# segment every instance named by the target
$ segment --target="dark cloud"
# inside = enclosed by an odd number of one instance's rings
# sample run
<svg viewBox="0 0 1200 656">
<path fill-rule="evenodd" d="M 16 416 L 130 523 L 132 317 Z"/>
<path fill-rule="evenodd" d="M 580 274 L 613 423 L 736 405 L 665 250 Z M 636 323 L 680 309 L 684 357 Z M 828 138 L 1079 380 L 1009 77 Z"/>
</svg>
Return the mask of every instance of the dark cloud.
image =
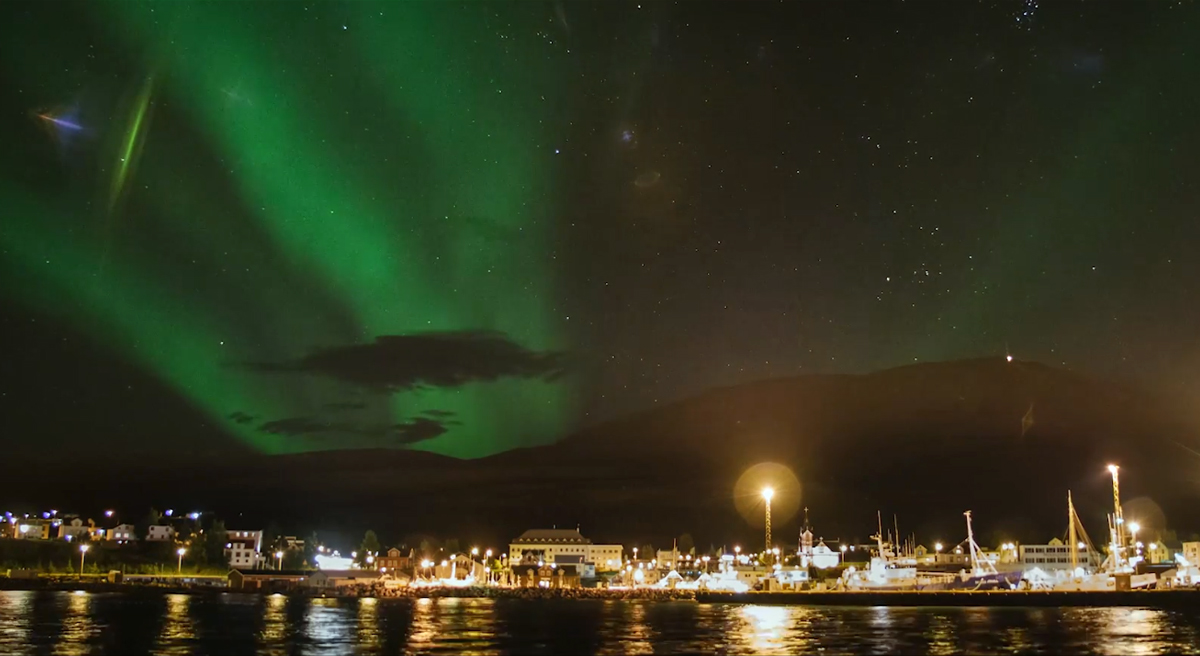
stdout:
<svg viewBox="0 0 1200 656">
<path fill-rule="evenodd" d="M 421 416 L 397 424 L 378 426 L 364 426 L 342 421 L 329 421 L 312 417 L 293 417 L 266 422 L 259 426 L 259 430 L 265 433 L 288 436 L 326 437 L 336 439 L 349 436 L 370 438 L 387 441 L 399 445 L 407 445 L 437 437 L 448 432 L 450 426 L 459 424 L 455 421 L 435 419 Z"/>
<path fill-rule="evenodd" d="M 450 430 L 446 425 L 452 422 L 443 422 L 425 417 L 417 417 L 407 422 L 395 425 L 393 429 L 396 434 L 396 441 L 405 444 L 410 444 L 440 436 Z"/>
<path fill-rule="evenodd" d="M 256 418 L 252 415 L 241 411 L 236 411 L 227 416 L 230 419 L 239 424 L 245 424 L 253 422 Z"/>
<path fill-rule="evenodd" d="M 335 411 L 344 411 L 364 409 L 368 406 L 365 402 L 331 402 L 325 404 L 325 408 Z"/>
<path fill-rule="evenodd" d="M 422 412 L 421 414 L 426 415 L 431 417 L 442 418 L 450 417 L 455 416 L 455 412 L 451 411 L 435 409 L 430 409 Z"/>
<path fill-rule="evenodd" d="M 357 432 L 357 428 L 348 424 L 337 424 L 310 417 L 295 417 L 266 422 L 259 426 L 259 431 L 271 434 L 292 436 L 309 435 L 336 431 L 341 432 L 348 430 L 352 432 Z"/>
<path fill-rule="evenodd" d="M 423 387 L 455 387 L 474 382 L 489 382 L 508 377 L 554 380 L 563 374 L 563 357 L 561 353 L 532 351 L 511 340 L 503 333 L 487 331 L 466 331 L 462 332 L 437 332 L 377 337 L 373 343 L 320 349 L 296 361 L 279 363 L 257 363 L 248 365 L 254 370 L 271 373 L 296 373 L 318 375 L 381 392 L 409 391 Z"/>
</svg>

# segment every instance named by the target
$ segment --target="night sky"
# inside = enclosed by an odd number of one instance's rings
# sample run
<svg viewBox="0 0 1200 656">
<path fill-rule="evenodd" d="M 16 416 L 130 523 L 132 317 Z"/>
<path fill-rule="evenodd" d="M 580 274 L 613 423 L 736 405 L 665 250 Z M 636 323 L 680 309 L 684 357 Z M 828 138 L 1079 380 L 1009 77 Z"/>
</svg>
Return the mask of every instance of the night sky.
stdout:
<svg viewBox="0 0 1200 656">
<path fill-rule="evenodd" d="M 1200 102 L 1200 7 L 1170 2 L 653 3 L 120 2 L 0 4 L 0 326 L 10 366 L 0 367 L 0 416 L 7 442 L 162 441 L 162 421 L 189 422 L 261 453 L 402 445 L 468 457 L 555 440 L 575 428 L 723 385 L 807 373 L 861 373 L 906 363 L 1006 354 L 1180 393 L 1200 391 L 1198 161 Z"/>
</svg>

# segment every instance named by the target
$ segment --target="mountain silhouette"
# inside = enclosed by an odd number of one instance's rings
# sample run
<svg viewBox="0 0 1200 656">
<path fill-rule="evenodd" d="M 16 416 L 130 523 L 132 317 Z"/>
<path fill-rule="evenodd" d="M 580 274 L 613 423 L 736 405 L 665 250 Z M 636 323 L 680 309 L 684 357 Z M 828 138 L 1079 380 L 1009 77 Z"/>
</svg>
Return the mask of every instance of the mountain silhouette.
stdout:
<svg viewBox="0 0 1200 656">
<path fill-rule="evenodd" d="M 1042 543 L 1065 532 L 1067 490 L 1093 535 L 1102 536 L 1106 513 L 1111 507 L 1111 479 L 1105 465 L 1119 463 L 1126 518 L 1141 520 L 1147 531 L 1170 527 L 1186 535 L 1200 530 L 1200 444 L 1195 427 L 1173 408 L 1139 391 L 1041 364 L 996 358 L 912 365 L 865 375 L 815 375 L 771 380 L 712 390 L 691 398 L 581 430 L 549 446 L 519 449 L 476 460 L 460 460 L 412 450 L 331 451 L 279 456 L 248 456 L 186 463 L 125 463 L 121 475 L 74 486 L 75 478 L 61 475 L 51 487 L 28 482 L 22 494 L 46 487 L 62 508 L 78 494 L 89 500 L 113 496 L 136 507 L 191 504 L 230 517 L 229 526 L 260 525 L 271 519 L 303 531 L 319 527 L 351 534 L 370 527 L 395 541 L 423 532 L 499 546 L 529 527 L 577 526 L 594 539 L 667 545 L 672 537 L 689 531 L 700 545 L 760 544 L 762 519 L 755 513 L 739 513 L 733 490 L 742 472 L 763 461 L 787 466 L 799 480 L 799 488 L 781 491 L 777 507 L 808 508 L 818 537 L 866 542 L 881 510 L 886 530 L 898 521 L 901 535 L 916 534 L 917 542 L 954 544 L 965 536 L 962 513 L 972 509 L 977 535 L 985 545 L 1009 539 Z M 777 543 L 795 543 L 800 513 L 772 518 Z M 134 490 L 120 482 L 134 476 L 142 483 Z"/>
</svg>

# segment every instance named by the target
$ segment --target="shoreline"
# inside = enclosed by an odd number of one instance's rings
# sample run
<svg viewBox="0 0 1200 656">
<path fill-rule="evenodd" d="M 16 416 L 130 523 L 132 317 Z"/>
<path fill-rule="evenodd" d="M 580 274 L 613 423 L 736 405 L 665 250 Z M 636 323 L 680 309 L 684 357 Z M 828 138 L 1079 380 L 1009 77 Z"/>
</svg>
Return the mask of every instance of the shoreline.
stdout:
<svg viewBox="0 0 1200 656">
<path fill-rule="evenodd" d="M 43 591 L 136 594 L 231 594 L 336 599 L 374 598 L 379 599 L 403 599 L 478 598 L 532 601 L 578 600 L 621 601 L 684 601 L 708 604 L 871 607 L 1121 607 L 1200 608 L 1200 589 L 1076 592 L 1026 591 L 851 592 L 756 592 L 736 593 L 662 589 L 610 590 L 606 589 L 466 588 L 383 589 L 379 588 L 345 589 L 238 590 L 221 587 L 148 585 L 104 582 L 3 579 L 0 583 L 0 591 Z"/>
</svg>

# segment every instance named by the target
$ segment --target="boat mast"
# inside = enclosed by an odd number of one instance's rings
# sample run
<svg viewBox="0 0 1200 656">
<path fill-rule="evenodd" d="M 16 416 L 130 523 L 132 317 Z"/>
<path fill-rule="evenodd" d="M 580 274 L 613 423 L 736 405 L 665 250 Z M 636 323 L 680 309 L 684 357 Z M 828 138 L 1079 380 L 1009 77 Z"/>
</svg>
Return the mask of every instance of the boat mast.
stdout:
<svg viewBox="0 0 1200 656">
<path fill-rule="evenodd" d="M 1110 532 L 1112 540 L 1112 559 L 1114 570 L 1122 568 L 1123 563 L 1124 540 L 1123 535 L 1123 516 L 1120 502 L 1119 485 L 1119 466 L 1110 464 L 1108 468 L 1112 476 L 1114 510 Z"/>
<path fill-rule="evenodd" d="M 973 537 L 973 531 L 971 521 L 971 511 L 970 510 L 963 512 L 966 518 L 968 539 L 968 546 L 970 553 L 970 558 L 972 573 L 976 573 L 978 570 L 978 565 L 976 551 L 977 547 Z"/>
<path fill-rule="evenodd" d="M 1078 568 L 1078 541 L 1075 528 L 1076 516 L 1070 491 L 1068 491 L 1068 512 L 1069 528 L 1068 532 L 1070 559 L 1070 564 L 1072 573 Z"/>
<path fill-rule="evenodd" d="M 888 555 L 885 552 L 882 530 L 881 511 L 877 511 L 877 520 L 878 530 L 875 536 L 879 553 L 879 557 L 886 560 Z"/>
</svg>

